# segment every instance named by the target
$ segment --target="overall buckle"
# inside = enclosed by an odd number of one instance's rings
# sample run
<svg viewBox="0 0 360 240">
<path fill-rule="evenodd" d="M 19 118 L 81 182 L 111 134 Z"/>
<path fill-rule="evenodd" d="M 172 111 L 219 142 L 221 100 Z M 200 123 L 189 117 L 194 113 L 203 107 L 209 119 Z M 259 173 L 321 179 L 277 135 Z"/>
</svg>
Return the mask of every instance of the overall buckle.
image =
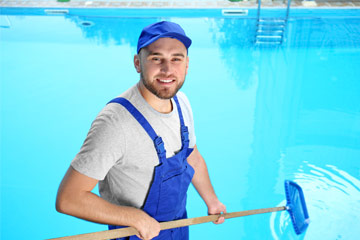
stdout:
<svg viewBox="0 0 360 240">
<path fill-rule="evenodd" d="M 189 140 L 189 136 L 188 127 L 186 126 L 181 126 L 181 138 L 183 142 L 188 142 Z"/>
<path fill-rule="evenodd" d="M 164 145 L 164 143 L 161 137 L 158 136 L 154 139 L 154 143 L 158 156 L 162 156 L 166 153 Z"/>
</svg>

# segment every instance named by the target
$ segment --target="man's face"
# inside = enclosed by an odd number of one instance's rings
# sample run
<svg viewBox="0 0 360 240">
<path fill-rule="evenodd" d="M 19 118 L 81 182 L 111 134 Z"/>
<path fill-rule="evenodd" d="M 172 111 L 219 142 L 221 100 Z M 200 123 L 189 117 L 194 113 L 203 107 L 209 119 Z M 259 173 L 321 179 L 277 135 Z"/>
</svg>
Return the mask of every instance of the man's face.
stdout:
<svg viewBox="0 0 360 240">
<path fill-rule="evenodd" d="M 171 99 L 183 85 L 188 68 L 188 64 L 189 60 L 187 54 L 187 48 L 179 41 L 172 38 L 161 38 L 141 50 L 139 54 L 134 57 L 134 61 L 135 67 L 141 78 L 141 82 L 146 88 L 149 91 L 160 99 Z"/>
</svg>

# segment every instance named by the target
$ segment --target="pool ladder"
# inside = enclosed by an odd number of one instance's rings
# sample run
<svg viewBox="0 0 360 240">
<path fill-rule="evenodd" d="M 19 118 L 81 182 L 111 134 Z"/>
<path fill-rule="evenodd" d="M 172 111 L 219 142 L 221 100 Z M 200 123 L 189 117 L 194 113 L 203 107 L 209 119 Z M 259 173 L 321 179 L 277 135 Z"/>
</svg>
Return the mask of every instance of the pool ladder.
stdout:
<svg viewBox="0 0 360 240">
<path fill-rule="evenodd" d="M 285 17 L 280 18 L 268 17 L 261 17 L 261 0 L 258 0 L 257 21 L 256 31 L 255 36 L 255 44 L 258 45 L 276 46 L 282 44 L 284 39 L 284 34 L 287 24 L 288 19 L 291 0 L 287 0 L 287 7 Z"/>
</svg>

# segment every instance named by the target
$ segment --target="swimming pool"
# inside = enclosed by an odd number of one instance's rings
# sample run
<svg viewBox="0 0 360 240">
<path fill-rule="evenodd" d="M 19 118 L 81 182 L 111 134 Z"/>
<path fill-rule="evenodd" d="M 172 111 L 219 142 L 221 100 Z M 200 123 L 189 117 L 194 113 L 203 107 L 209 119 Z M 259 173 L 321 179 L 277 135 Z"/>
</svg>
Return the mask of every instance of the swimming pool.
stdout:
<svg viewBox="0 0 360 240">
<path fill-rule="evenodd" d="M 104 226 L 83 221 L 57 213 L 54 206 L 57 188 L 70 162 L 79 149 L 95 116 L 109 100 L 137 82 L 138 76 L 133 68 L 132 60 L 140 30 L 147 24 L 163 19 L 179 22 L 194 42 L 189 52 L 190 60 L 189 72 L 183 91 L 187 93 L 194 111 L 198 147 L 207 161 L 213 184 L 220 199 L 227 205 L 228 212 L 284 205 L 283 181 L 288 178 L 294 180 L 302 186 L 306 197 L 311 223 L 305 235 L 296 237 L 286 212 L 232 219 L 219 226 L 208 224 L 190 227 L 191 239 L 356 239 L 360 234 L 360 96 L 359 68 L 360 56 L 360 9 L 339 10 L 321 9 L 317 10 L 295 9 L 291 11 L 285 41 L 281 47 L 257 47 L 253 43 L 257 12 L 251 8 L 246 16 L 224 17 L 219 9 L 198 11 L 126 10 L 93 10 L 71 9 L 67 12 L 51 12 L 45 13 L 45 9 L 26 9 L 2 8 L 0 27 L 1 128 L 1 239 L 41 239 L 104 230 Z M 189 192 L 188 208 L 190 217 L 206 215 L 206 208 L 192 187 Z M 266 14 L 281 14 L 282 10 L 269 10 Z"/>
</svg>

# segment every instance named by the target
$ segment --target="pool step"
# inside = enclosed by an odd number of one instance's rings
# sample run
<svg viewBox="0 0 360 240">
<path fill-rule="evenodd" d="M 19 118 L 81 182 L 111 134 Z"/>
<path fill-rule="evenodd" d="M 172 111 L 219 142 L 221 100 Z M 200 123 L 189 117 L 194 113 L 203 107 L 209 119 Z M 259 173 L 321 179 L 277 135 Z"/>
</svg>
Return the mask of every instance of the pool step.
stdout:
<svg viewBox="0 0 360 240">
<path fill-rule="evenodd" d="M 262 18 L 258 20 L 259 23 L 264 24 L 272 24 L 270 25 L 277 24 L 285 24 L 286 20 L 285 22 L 285 19 L 279 18 Z"/>
<path fill-rule="evenodd" d="M 284 32 L 285 28 L 286 22 L 284 19 L 274 18 L 259 18 L 258 21 L 257 26 L 257 30 L 255 36 L 255 44 L 260 45 L 265 45 L 267 44 L 272 45 L 281 44 L 283 41 Z"/>
</svg>

